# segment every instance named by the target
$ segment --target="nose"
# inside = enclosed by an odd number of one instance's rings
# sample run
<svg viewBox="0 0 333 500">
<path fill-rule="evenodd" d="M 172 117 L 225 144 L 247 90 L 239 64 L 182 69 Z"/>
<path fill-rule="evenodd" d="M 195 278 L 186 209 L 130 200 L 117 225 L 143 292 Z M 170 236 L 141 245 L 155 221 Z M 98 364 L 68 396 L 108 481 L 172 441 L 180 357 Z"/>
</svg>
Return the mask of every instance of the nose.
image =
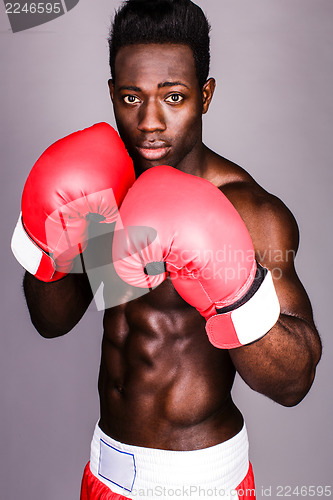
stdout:
<svg viewBox="0 0 333 500">
<path fill-rule="evenodd" d="M 155 101 L 149 101 L 142 105 L 140 109 L 138 129 L 141 131 L 145 132 L 164 131 L 166 128 L 166 124 L 164 114 L 159 103 Z"/>
</svg>

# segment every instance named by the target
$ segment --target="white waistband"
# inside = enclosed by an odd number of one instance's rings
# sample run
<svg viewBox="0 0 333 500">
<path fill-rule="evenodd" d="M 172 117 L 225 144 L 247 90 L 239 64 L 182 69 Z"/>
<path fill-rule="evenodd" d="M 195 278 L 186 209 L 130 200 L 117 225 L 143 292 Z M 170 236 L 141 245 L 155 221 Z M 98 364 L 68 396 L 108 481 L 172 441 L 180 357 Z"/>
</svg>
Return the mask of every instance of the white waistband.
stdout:
<svg viewBox="0 0 333 500">
<path fill-rule="evenodd" d="M 246 475 L 249 467 L 247 430 L 244 423 L 243 429 L 234 437 L 220 444 L 207 448 L 191 451 L 173 451 L 139 447 L 121 443 L 108 436 L 96 425 L 91 445 L 90 468 L 92 473 L 114 492 L 136 500 L 160 498 L 168 498 L 172 496 L 188 496 L 192 499 L 207 496 L 213 496 L 212 492 L 226 500 L 230 498 L 235 498 L 233 491 L 239 485 Z"/>
</svg>

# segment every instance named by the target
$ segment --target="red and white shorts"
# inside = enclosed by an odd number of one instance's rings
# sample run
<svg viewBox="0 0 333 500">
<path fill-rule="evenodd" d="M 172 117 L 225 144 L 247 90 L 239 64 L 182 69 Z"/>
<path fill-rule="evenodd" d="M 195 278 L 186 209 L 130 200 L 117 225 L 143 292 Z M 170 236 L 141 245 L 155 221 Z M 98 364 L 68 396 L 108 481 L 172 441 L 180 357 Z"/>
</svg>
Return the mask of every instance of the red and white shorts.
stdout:
<svg viewBox="0 0 333 500">
<path fill-rule="evenodd" d="M 207 497 L 223 500 L 255 500 L 255 490 L 253 472 L 248 456 L 248 439 L 245 425 L 239 434 L 227 441 L 212 447 L 191 451 L 174 451 L 146 448 L 128 445 L 116 441 L 103 433 L 97 424 L 92 441 L 90 461 L 86 466 L 83 477 L 80 500 L 151 500 L 177 498 L 187 498 L 193 500 L 198 500 Z"/>
</svg>

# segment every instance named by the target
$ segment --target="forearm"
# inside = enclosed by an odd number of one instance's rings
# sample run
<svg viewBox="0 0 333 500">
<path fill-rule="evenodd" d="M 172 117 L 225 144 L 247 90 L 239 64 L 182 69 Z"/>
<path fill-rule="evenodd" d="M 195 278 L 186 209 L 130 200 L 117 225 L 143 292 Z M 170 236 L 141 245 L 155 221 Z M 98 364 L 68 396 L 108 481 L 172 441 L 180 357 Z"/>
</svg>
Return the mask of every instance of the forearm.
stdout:
<svg viewBox="0 0 333 500">
<path fill-rule="evenodd" d="M 284 406 L 293 406 L 297 404 L 305 397 L 313 382 L 316 368 L 321 356 L 321 345 L 319 337 L 313 325 L 297 317 L 281 314 L 279 320 L 266 336 L 253 344 L 228 351 L 239 374 L 252 389 L 265 395 Z"/>
<path fill-rule="evenodd" d="M 92 298 L 92 294 L 86 274 L 69 274 L 64 278 L 58 281 L 47 283 L 40 281 L 27 272 L 24 277 L 23 286 L 27 304 L 32 322 L 36 329 L 43 337 L 50 338 L 57 337 L 65 334 L 73 328 L 83 316 Z"/>
</svg>

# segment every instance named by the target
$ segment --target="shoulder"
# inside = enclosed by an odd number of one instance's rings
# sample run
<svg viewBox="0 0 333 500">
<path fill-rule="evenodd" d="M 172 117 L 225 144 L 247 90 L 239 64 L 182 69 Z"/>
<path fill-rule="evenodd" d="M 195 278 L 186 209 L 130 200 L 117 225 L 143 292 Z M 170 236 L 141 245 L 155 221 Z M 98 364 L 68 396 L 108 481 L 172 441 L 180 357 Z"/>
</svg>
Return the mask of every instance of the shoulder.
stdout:
<svg viewBox="0 0 333 500">
<path fill-rule="evenodd" d="M 220 189 L 234 206 L 242 218 L 251 236 L 254 247 L 259 257 L 267 254 L 267 249 L 272 252 L 285 251 L 292 251 L 296 254 L 299 243 L 299 232 L 296 220 L 291 212 L 283 202 L 276 196 L 266 191 L 254 181 L 242 181 L 221 186 Z"/>
<path fill-rule="evenodd" d="M 251 236 L 258 260 L 269 266 L 268 255 L 272 258 L 284 252 L 289 252 L 295 256 L 299 243 L 299 232 L 296 220 L 286 205 L 276 196 L 268 192 L 255 181 L 248 172 L 239 166 L 218 156 L 214 170 L 214 176 L 211 176 L 211 181 L 220 189 L 233 205 L 243 220 Z"/>
</svg>

